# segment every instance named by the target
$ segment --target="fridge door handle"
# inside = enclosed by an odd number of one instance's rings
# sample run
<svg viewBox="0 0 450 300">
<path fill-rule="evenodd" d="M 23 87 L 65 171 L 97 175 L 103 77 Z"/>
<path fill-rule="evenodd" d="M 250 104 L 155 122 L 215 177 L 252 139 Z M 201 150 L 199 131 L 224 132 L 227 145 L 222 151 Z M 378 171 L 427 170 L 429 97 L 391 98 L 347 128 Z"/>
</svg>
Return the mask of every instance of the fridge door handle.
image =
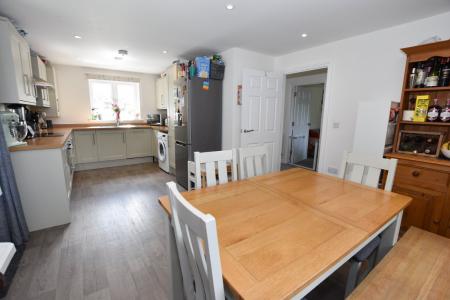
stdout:
<svg viewBox="0 0 450 300">
<path fill-rule="evenodd" d="M 176 145 L 178 145 L 182 147 L 186 147 L 188 145 L 185 143 L 181 143 L 183 142 L 176 141 L 176 143 L 175 141 Z"/>
</svg>

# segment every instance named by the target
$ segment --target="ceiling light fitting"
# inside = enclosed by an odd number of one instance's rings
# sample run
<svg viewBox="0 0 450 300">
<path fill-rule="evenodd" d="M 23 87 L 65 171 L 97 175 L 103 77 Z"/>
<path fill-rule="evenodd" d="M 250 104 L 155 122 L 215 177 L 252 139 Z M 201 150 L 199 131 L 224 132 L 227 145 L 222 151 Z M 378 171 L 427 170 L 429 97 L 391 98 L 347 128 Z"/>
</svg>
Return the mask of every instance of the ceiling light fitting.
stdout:
<svg viewBox="0 0 450 300">
<path fill-rule="evenodd" d="M 300 35 L 302 36 L 301 37 L 305 38 L 309 35 L 305 33 L 304 33 Z"/>
<path fill-rule="evenodd" d="M 162 52 L 163 54 L 167 54 L 169 52 L 167 50 L 163 50 Z"/>
<path fill-rule="evenodd" d="M 76 39 L 82 39 L 82 37 L 78 35 L 77 35 L 72 36 Z"/>
<path fill-rule="evenodd" d="M 226 7 L 227 10 L 231 10 L 234 9 L 234 5 L 232 4 L 227 4 Z"/>
</svg>

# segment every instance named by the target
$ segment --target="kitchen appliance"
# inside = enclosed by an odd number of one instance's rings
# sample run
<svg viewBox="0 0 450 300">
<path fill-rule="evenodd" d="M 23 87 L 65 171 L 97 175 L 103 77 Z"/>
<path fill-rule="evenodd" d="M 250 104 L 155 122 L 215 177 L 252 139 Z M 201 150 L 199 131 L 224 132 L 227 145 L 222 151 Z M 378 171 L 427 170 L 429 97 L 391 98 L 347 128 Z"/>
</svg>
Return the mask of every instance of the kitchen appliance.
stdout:
<svg viewBox="0 0 450 300">
<path fill-rule="evenodd" d="M 152 125 L 161 125 L 162 117 L 161 119 L 161 114 L 147 114 L 147 124 Z"/>
<path fill-rule="evenodd" d="M 193 161 L 194 152 L 200 152 L 217 151 L 221 150 L 222 128 L 222 80 L 207 79 L 195 77 L 191 77 L 185 81 L 185 85 L 181 85 L 178 89 L 183 92 L 177 93 L 180 105 L 178 114 L 181 114 L 182 126 L 175 126 L 175 141 L 176 177 L 177 183 L 187 189 L 188 183 L 188 161 Z"/>
<path fill-rule="evenodd" d="M 20 145 L 26 145 L 27 143 L 23 141 L 27 134 L 27 130 L 26 123 L 21 122 L 19 116 L 15 112 L 7 111 L 2 111 L 0 114 L 0 123 L 5 136 L 6 142 L 8 147 Z"/>
<path fill-rule="evenodd" d="M 170 172 L 169 158 L 168 153 L 168 134 L 162 132 L 158 132 L 157 136 L 158 144 L 158 153 L 159 167 L 163 170 L 168 173 Z"/>
</svg>

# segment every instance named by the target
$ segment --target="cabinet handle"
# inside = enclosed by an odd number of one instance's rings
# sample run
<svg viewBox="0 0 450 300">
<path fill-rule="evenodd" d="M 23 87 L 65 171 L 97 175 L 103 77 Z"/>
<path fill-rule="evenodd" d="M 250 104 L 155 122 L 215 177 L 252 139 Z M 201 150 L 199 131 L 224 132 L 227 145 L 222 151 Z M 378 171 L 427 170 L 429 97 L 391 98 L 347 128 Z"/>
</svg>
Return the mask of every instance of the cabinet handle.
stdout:
<svg viewBox="0 0 450 300">
<path fill-rule="evenodd" d="M 412 173 L 412 176 L 417 177 L 420 175 L 420 172 L 416 170 L 415 169 Z"/>
<path fill-rule="evenodd" d="M 94 146 L 96 143 L 95 138 L 95 134 L 92 135 L 92 140 Z"/>
<path fill-rule="evenodd" d="M 123 143 L 126 143 L 125 136 L 125 132 L 122 133 L 123 139 Z"/>
</svg>

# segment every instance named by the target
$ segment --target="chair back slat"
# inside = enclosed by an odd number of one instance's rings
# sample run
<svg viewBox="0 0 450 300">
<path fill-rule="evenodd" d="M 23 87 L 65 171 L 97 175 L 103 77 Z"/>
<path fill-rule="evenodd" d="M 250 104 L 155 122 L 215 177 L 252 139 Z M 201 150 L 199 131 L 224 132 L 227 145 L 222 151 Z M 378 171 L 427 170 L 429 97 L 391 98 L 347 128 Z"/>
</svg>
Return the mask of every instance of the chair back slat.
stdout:
<svg viewBox="0 0 450 300">
<path fill-rule="evenodd" d="M 219 151 L 209 152 L 202 152 L 204 153 L 196 152 L 194 154 L 195 173 L 196 181 L 196 189 L 202 188 L 202 170 L 206 178 L 206 187 L 213 186 L 219 184 L 223 184 L 229 181 L 227 169 L 227 163 L 229 162 L 231 165 L 231 180 L 233 181 L 237 180 L 237 160 L 236 149 Z"/>
<path fill-rule="evenodd" d="M 344 152 L 340 170 L 338 175 L 340 178 L 373 187 L 377 188 L 379 182 L 381 171 L 386 170 L 388 173 L 384 189 L 391 192 L 394 180 L 398 159 L 386 159 L 371 155 L 366 155 L 359 153 L 352 153 Z"/>
<path fill-rule="evenodd" d="M 268 146 L 264 145 L 263 146 L 259 146 L 244 148 L 239 148 L 239 178 L 242 179 L 248 178 L 265 174 L 271 171 L 269 168 L 269 150 Z"/>
<path fill-rule="evenodd" d="M 227 165 L 227 164 L 226 160 L 219 160 L 217 163 L 217 168 L 218 178 L 219 184 L 223 184 L 228 182 Z"/>
<path fill-rule="evenodd" d="M 225 298 L 221 267 L 216 225 L 216 221 L 211 215 L 202 213 L 185 200 L 183 196 L 179 193 L 174 182 L 167 183 L 172 215 L 172 224 L 175 234 L 175 239 L 182 273 L 184 293 L 187 300 L 224 300 Z"/>
</svg>

